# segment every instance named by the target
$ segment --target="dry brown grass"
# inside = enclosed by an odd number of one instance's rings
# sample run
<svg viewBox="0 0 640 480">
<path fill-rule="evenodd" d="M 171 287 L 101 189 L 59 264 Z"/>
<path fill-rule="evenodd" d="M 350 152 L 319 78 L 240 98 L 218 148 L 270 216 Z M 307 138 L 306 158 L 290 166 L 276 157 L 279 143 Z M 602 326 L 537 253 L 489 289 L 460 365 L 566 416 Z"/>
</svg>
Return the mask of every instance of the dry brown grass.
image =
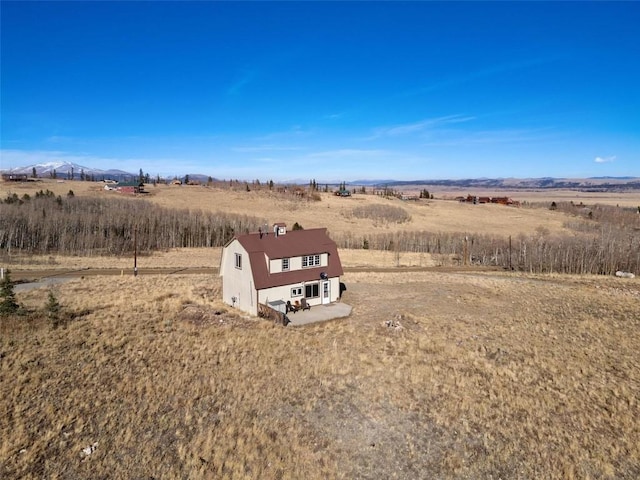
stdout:
<svg viewBox="0 0 640 480">
<path fill-rule="evenodd" d="M 640 361 L 637 350 L 640 339 L 640 281 L 611 278 L 534 276 L 493 273 L 429 273 L 348 273 L 344 279 L 349 287 L 343 300 L 355 306 L 350 318 L 297 329 L 278 327 L 264 321 L 239 317 L 219 302 L 219 278 L 207 276 L 90 277 L 56 286 L 55 294 L 65 308 L 81 315 L 63 328 L 54 329 L 42 320 L 2 325 L 0 349 L 0 478 L 637 478 L 640 474 Z M 35 310 L 46 302 L 46 289 L 18 294 L 19 301 Z M 82 449 L 98 443 L 91 456 L 83 456 Z"/>
<path fill-rule="evenodd" d="M 132 270 L 134 261 L 133 255 L 123 257 L 101 256 L 92 257 L 53 255 L 44 255 L 40 256 L 19 254 L 3 259 L 2 266 L 16 270 L 66 270 L 95 268 L 102 269 L 124 269 L 128 272 Z M 182 248 L 156 252 L 151 255 L 138 255 L 137 264 L 140 269 L 157 268 L 219 268 L 221 248 Z"/>
<path fill-rule="evenodd" d="M 133 257 L 90 257 L 51 255 L 43 256 L 14 255 L 3 260 L 2 266 L 17 271 L 42 271 L 96 269 L 123 269 L 127 275 L 131 273 L 133 266 Z M 370 267 L 374 268 L 405 267 L 429 267 L 440 265 L 444 259 L 425 253 L 383 251 L 355 249 L 341 249 L 340 253 L 341 261 L 344 267 Z M 158 268 L 219 268 L 222 248 L 185 248 L 153 253 L 148 256 L 139 256 L 137 262 L 139 269 Z"/>
<path fill-rule="evenodd" d="M 87 277 L 55 286 L 53 291 L 72 321 L 56 329 L 40 316 L 0 323 L 0 478 L 563 478 L 640 478 L 640 279 L 434 271 L 406 273 L 346 273 L 345 301 L 355 307 L 350 318 L 296 329 L 240 317 L 220 302 L 220 279 L 215 275 Z M 407 202 L 359 195 L 346 199 L 323 194 L 321 202 L 308 202 L 267 192 L 227 191 L 203 187 L 150 186 L 149 200 L 158 204 L 253 215 L 308 227 L 327 227 L 334 233 L 403 231 L 470 232 L 509 235 L 564 232 L 565 214 L 542 209 L 518 209 L 492 205 L 462 205 L 451 201 Z M 341 249 L 341 260 L 346 267 L 432 266 L 443 261 L 426 254 Z M 131 268 L 133 258 L 11 257 L 13 269 Z M 218 267 L 220 248 L 172 250 L 137 259 L 139 268 Z M 48 182 L 32 185 L 0 185 L 0 197 L 48 189 L 63 196 L 72 188 L 76 195 L 112 195 L 87 182 Z M 399 224 L 375 225 L 371 219 L 353 219 L 347 214 L 363 203 L 404 208 L 412 220 Z M 32 310 L 44 308 L 48 289 L 19 293 L 18 300 Z M 81 449 L 96 443 L 96 451 L 85 457 Z M 608 204 L 604 193 L 597 201 Z"/>
<path fill-rule="evenodd" d="M 470 189 L 439 187 L 430 187 L 429 189 L 437 198 L 450 199 L 471 194 L 478 196 L 503 197 L 510 197 L 517 201 L 534 203 L 543 202 L 551 203 L 553 201 L 559 202 L 564 201 L 568 202 L 572 201 L 577 204 L 581 202 L 587 204 L 618 205 L 622 207 L 630 207 L 634 208 L 640 205 L 640 192 L 636 190 L 613 192 L 591 192 L 561 189 L 517 190 L 480 188 L 476 189 Z M 419 189 L 409 188 L 408 193 L 418 193 Z"/>
<path fill-rule="evenodd" d="M 233 190 L 201 186 L 151 185 L 147 187 L 149 195 L 131 199 L 135 201 L 144 198 L 159 205 L 170 207 L 234 213 L 268 219 L 271 223 L 282 221 L 292 226 L 296 221 L 305 228 L 327 227 L 330 233 L 340 234 L 358 232 L 374 233 L 396 231 L 471 232 L 480 234 L 513 235 L 535 233 L 537 229 L 544 228 L 551 234 L 570 233 L 563 224 L 567 218 L 565 214 L 544 209 L 515 208 L 492 204 L 482 205 L 469 205 L 442 199 L 404 202 L 395 198 L 386 198 L 370 195 L 356 195 L 347 198 L 337 197 L 329 193 L 320 193 L 321 201 L 310 201 L 266 190 L 246 192 L 243 186 Z M 0 198 L 5 198 L 8 193 L 17 193 L 20 198 L 25 193 L 32 195 L 40 189 L 48 189 L 64 197 L 71 188 L 79 196 L 122 197 L 118 193 L 105 191 L 95 184 L 88 182 L 70 182 L 58 183 L 49 179 L 41 182 L 18 184 L 0 183 Z M 369 208 L 393 206 L 405 210 L 410 221 L 399 223 L 380 222 L 374 218 L 354 218 L 352 210 L 365 205 Z M 554 196 L 547 201 L 558 200 Z M 538 199 L 543 202 L 545 196 Z"/>
</svg>

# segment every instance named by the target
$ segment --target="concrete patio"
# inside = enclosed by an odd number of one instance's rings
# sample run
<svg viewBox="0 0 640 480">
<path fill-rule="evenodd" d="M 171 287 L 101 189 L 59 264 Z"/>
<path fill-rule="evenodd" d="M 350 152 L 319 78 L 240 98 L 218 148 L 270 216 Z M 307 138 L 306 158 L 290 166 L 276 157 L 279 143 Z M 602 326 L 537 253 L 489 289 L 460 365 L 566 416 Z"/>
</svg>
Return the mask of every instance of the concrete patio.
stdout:
<svg viewBox="0 0 640 480">
<path fill-rule="evenodd" d="M 289 312 L 287 315 L 290 321 L 290 326 L 300 326 L 349 316 L 352 310 L 350 305 L 341 302 L 337 302 L 326 305 L 318 305 L 314 306 L 309 310 L 302 310 L 295 312 L 297 313 Z"/>
</svg>

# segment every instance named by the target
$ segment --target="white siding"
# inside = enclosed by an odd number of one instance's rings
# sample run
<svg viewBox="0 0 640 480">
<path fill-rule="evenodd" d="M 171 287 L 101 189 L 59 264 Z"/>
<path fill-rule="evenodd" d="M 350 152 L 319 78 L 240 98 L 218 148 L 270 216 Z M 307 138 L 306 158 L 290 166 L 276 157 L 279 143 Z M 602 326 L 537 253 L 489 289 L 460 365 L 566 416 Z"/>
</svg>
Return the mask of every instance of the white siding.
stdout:
<svg viewBox="0 0 640 480">
<path fill-rule="evenodd" d="M 304 295 L 304 283 L 300 283 L 296 284 L 288 285 L 261 290 L 258 293 L 258 301 L 263 304 L 265 304 L 269 301 L 281 300 L 285 302 L 290 301 L 295 304 L 295 300 L 300 300 Z M 333 302 L 338 301 L 340 292 L 339 287 L 339 277 L 334 277 L 329 279 L 331 284 L 330 293 L 330 301 Z M 322 282 L 319 283 L 319 292 L 320 296 L 316 298 L 306 299 L 310 305 L 320 305 L 322 302 Z M 294 287 L 301 287 L 303 295 L 296 297 L 291 297 L 291 289 Z M 316 281 L 307 283 L 318 283 Z"/>
<path fill-rule="evenodd" d="M 282 300 L 285 302 L 292 299 L 290 295 L 293 285 L 287 285 L 285 286 L 277 287 L 261 290 L 258 293 L 258 299 L 260 303 L 265 304 L 269 301 Z M 297 297 L 295 298 L 299 299 L 302 297 Z"/>
<path fill-rule="evenodd" d="M 302 264 L 302 256 L 296 257 L 290 257 L 290 270 L 299 270 L 303 269 Z M 320 266 L 324 267 L 328 267 L 328 259 L 329 255 L 326 253 L 321 253 L 320 256 Z"/>
<path fill-rule="evenodd" d="M 238 240 L 233 240 L 223 251 L 221 258 L 220 275 L 223 279 L 222 297 L 224 302 L 249 314 L 256 316 L 258 312 L 258 303 L 265 304 L 269 301 L 281 300 L 285 302 L 299 300 L 305 295 L 304 282 L 296 284 L 270 288 L 256 292 L 254 288 L 252 271 L 248 253 L 244 249 Z M 339 300 L 340 288 L 339 277 L 329 278 L 330 284 L 330 303 Z M 282 259 L 269 260 L 265 255 L 264 261 L 268 264 L 271 273 L 280 273 L 282 269 Z M 302 257 L 290 257 L 289 270 L 302 270 Z M 307 299 L 308 303 L 313 306 L 322 304 L 322 281 L 319 285 L 319 297 Z M 322 253 L 320 257 L 321 266 L 328 267 L 328 253 Z M 291 290 L 295 287 L 302 287 L 302 296 L 291 297 Z M 242 255 L 242 269 L 236 268 L 236 254 Z"/>
<path fill-rule="evenodd" d="M 274 260 L 269 260 L 269 272 L 272 274 L 276 273 L 280 273 L 283 271 L 282 268 L 282 259 L 272 259 Z"/>
<path fill-rule="evenodd" d="M 256 294 L 253 285 L 251 266 L 248 254 L 237 240 L 234 240 L 225 248 L 221 259 L 220 274 L 223 278 L 223 301 L 228 304 L 233 306 L 252 315 L 257 315 L 257 307 L 255 298 Z M 235 265 L 236 259 L 236 254 L 242 255 L 242 269 L 237 269 Z"/>
</svg>

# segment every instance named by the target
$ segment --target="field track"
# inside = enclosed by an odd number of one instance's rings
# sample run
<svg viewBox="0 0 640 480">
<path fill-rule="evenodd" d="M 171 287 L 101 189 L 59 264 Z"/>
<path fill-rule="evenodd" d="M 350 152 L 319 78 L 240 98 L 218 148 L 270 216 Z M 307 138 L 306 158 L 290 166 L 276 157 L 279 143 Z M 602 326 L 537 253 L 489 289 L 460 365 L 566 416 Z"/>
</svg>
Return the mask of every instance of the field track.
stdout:
<svg viewBox="0 0 640 480">
<path fill-rule="evenodd" d="M 32 270 L 11 270 L 11 276 L 13 281 L 23 282 L 49 278 L 97 276 L 129 276 L 133 274 L 133 268 L 122 269 L 114 268 L 85 268 L 81 269 L 54 269 Z M 473 267 L 469 266 L 449 267 L 419 267 L 415 266 L 409 267 L 358 267 L 344 267 L 345 273 L 390 273 L 437 272 L 441 273 L 502 271 L 501 267 Z M 188 268 L 138 268 L 138 275 L 170 275 L 174 274 L 215 275 L 219 273 L 219 267 L 192 267 Z"/>
</svg>

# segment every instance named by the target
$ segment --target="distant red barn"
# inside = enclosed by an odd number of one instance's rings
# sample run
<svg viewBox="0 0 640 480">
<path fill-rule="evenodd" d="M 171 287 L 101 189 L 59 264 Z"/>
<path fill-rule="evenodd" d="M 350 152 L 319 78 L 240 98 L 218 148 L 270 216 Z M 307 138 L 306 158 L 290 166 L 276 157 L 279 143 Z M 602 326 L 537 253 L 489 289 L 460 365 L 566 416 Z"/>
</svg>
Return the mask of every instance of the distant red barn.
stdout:
<svg viewBox="0 0 640 480">
<path fill-rule="evenodd" d="M 144 182 L 122 182 L 117 185 L 116 190 L 121 193 L 130 194 L 138 194 L 144 192 Z"/>
</svg>

